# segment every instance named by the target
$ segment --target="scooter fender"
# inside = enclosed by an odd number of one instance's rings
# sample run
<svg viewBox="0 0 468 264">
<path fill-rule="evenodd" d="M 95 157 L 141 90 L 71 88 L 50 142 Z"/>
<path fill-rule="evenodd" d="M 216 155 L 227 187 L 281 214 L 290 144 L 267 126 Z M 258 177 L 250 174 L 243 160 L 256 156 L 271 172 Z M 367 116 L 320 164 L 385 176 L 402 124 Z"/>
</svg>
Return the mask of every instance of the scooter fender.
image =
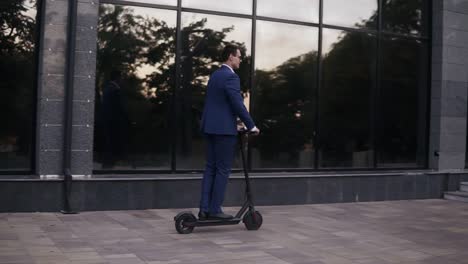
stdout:
<svg viewBox="0 0 468 264">
<path fill-rule="evenodd" d="M 183 211 L 179 213 L 174 217 L 174 221 L 178 220 L 176 219 L 178 218 L 184 214 L 192 214 L 192 215 L 194 214 L 190 211 Z"/>
</svg>

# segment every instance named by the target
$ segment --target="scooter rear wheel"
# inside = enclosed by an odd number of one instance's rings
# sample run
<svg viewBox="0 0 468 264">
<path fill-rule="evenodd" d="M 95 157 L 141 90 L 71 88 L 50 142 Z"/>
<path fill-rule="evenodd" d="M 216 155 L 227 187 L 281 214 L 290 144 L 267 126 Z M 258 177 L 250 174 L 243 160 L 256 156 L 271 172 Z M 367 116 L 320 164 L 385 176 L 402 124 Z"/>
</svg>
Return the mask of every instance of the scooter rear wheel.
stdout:
<svg viewBox="0 0 468 264">
<path fill-rule="evenodd" d="M 243 220 L 243 222 L 245 226 L 248 230 L 258 230 L 261 226 L 263 222 L 263 219 L 261 214 L 259 213 L 261 212 L 255 211 L 252 215 L 252 213 L 253 212 L 249 211 L 244 215 Z"/>
<path fill-rule="evenodd" d="M 193 214 L 189 213 L 184 213 L 182 214 L 177 216 L 175 220 L 175 227 L 178 233 L 181 234 L 188 234 L 192 232 L 194 228 L 194 226 L 188 226 L 184 225 L 184 223 L 191 222 L 195 222 L 197 221 L 195 216 Z"/>
</svg>

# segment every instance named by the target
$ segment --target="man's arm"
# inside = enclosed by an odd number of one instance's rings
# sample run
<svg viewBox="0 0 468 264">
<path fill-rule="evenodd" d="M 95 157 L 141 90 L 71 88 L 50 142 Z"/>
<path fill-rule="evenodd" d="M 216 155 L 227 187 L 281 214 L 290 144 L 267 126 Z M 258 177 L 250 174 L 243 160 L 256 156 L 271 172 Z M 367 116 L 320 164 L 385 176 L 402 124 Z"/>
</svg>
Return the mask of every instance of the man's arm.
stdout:
<svg viewBox="0 0 468 264">
<path fill-rule="evenodd" d="M 226 94 L 230 103 L 236 114 L 242 121 L 246 125 L 248 130 L 256 129 L 255 125 L 243 102 L 243 99 L 240 92 L 240 82 L 239 78 L 235 75 L 230 75 L 227 80 L 225 88 Z"/>
</svg>

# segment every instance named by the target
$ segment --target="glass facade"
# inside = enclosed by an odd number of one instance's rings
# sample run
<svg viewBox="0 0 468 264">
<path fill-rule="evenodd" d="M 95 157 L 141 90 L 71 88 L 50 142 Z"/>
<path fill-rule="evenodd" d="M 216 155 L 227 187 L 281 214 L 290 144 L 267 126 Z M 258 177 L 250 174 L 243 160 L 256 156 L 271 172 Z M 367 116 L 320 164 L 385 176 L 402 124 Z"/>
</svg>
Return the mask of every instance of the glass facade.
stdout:
<svg viewBox="0 0 468 264">
<path fill-rule="evenodd" d="M 203 110 L 203 106 L 206 86 L 211 73 L 220 67 L 219 56 L 225 44 L 233 43 L 240 47 L 244 62 L 238 71 L 241 81 L 241 89 L 247 95 L 250 91 L 250 76 L 251 36 L 250 32 L 252 27 L 251 20 L 242 18 L 183 12 L 181 25 L 181 57 L 180 66 L 181 70 L 180 79 L 181 84 L 176 95 L 176 137 L 177 147 L 176 155 L 177 169 L 204 169 L 204 139 L 200 132 L 199 124 Z"/>
<path fill-rule="evenodd" d="M 363 28 L 376 29 L 378 20 L 377 21 L 378 13 L 378 0 L 355 0 L 351 1 L 343 0 L 326 0 L 324 3 L 324 10 L 323 23 L 329 25 L 333 25 L 347 27 Z"/>
<path fill-rule="evenodd" d="M 182 0 L 182 7 L 191 8 L 201 9 L 213 11 L 227 12 L 231 13 L 244 14 L 252 14 L 252 0 L 237 0 L 234 2 L 230 0 L 215 0 L 217 1 L 209 0 Z"/>
<path fill-rule="evenodd" d="M 129 1 L 137 3 L 144 3 L 153 4 L 162 5 L 177 6 L 177 0 L 127 0 L 125 1 Z"/>
<path fill-rule="evenodd" d="M 25 171 L 31 171 L 33 167 L 32 157 L 33 153 L 34 121 L 36 102 L 37 49 L 38 37 L 38 11 L 41 2 L 34 0 L 5 0 L 0 2 L 0 70 L 1 74 L 0 83 L 1 102 L 0 107 L 0 117 L 2 121 L 0 128 L 0 171 L 10 171 L 14 170 Z"/>
<path fill-rule="evenodd" d="M 428 78 L 427 71 L 428 58 L 427 53 L 427 44 L 418 40 L 411 40 L 394 37 L 383 37 L 380 53 L 382 63 L 380 84 L 381 88 L 381 94 L 379 104 L 379 125 L 378 158 L 378 167 L 420 167 L 424 165 L 426 149 L 425 139 L 426 135 L 426 122 L 421 121 L 426 114 Z"/>
<path fill-rule="evenodd" d="M 274 18 L 278 18 L 297 21 L 319 23 L 319 0 L 291 0 L 287 1 L 277 0 L 257 0 L 257 15 L 262 16 Z"/>
<path fill-rule="evenodd" d="M 104 169 L 108 168 L 119 169 L 168 169 L 171 165 L 171 126 L 173 98 L 175 79 L 175 51 L 176 11 L 139 7 L 127 7 L 105 4 L 100 6 L 100 15 L 98 31 L 98 49 L 96 82 L 95 155 L 95 169 Z"/>
<path fill-rule="evenodd" d="M 371 135 L 372 131 L 371 124 L 372 103 L 373 93 L 376 88 L 376 56 L 377 40 L 376 35 L 369 33 L 354 32 L 329 29 L 324 29 L 322 41 L 323 45 L 322 68 L 322 83 L 320 91 L 319 112 L 319 122 L 320 133 L 319 137 L 320 147 L 320 155 L 319 168 L 341 168 L 345 167 L 360 168 L 366 168 L 373 167 L 374 150 Z"/>
<path fill-rule="evenodd" d="M 381 0 L 383 8 L 382 12 L 383 30 L 395 33 L 417 35 L 427 35 L 429 31 L 430 1 L 424 0 Z"/>
<path fill-rule="evenodd" d="M 235 2 L 181 0 L 181 6 L 164 8 L 161 4 L 176 6 L 175 1 L 155 1 L 153 8 L 150 1 L 131 1 L 145 3 L 144 7 L 118 4 L 109 0 L 100 6 L 97 77 L 96 88 L 95 170 L 121 170 L 202 171 L 205 159 L 204 142 L 199 127 L 206 86 L 210 74 L 220 66 L 219 56 L 225 44 L 234 43 L 241 47 L 243 61 L 237 73 L 240 77 L 244 100 L 261 131 L 260 135 L 249 142 L 249 168 L 254 171 L 401 168 L 424 168 L 427 162 L 427 110 L 430 46 L 428 36 L 429 2 L 420 0 L 361 0 L 357 3 L 343 0 L 287 1 L 245 0 Z M 235 167 L 240 167 L 238 157 Z"/>
<path fill-rule="evenodd" d="M 256 81 L 253 98 L 253 117 L 262 134 L 252 140 L 252 163 L 254 168 L 314 168 L 314 156 L 313 139 L 315 108 L 316 99 L 314 92 L 316 84 L 316 77 L 313 73 L 317 67 L 318 43 L 318 29 L 314 27 L 265 21 L 257 21 L 256 44 L 256 65 L 255 69 Z M 288 41 L 288 39 L 301 39 L 301 41 Z M 281 43 L 281 45 L 272 45 L 272 43 Z"/>
</svg>

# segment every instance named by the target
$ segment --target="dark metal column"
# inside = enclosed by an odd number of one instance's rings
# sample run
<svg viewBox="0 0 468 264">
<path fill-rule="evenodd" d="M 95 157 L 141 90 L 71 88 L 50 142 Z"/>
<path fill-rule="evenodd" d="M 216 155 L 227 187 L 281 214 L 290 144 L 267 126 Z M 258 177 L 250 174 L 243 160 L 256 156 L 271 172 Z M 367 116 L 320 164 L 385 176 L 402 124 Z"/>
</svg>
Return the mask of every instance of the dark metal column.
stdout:
<svg viewBox="0 0 468 264">
<path fill-rule="evenodd" d="M 71 163 L 71 152 L 72 130 L 73 106 L 73 87 L 74 75 L 75 53 L 76 30 L 77 12 L 77 8 L 78 0 L 69 0 L 68 7 L 68 18 L 67 37 L 66 72 L 65 101 L 65 106 L 64 119 L 65 123 L 64 130 L 63 163 L 63 173 L 64 177 L 63 184 L 63 209 L 61 212 L 65 214 L 72 214 L 77 212 L 72 211 L 70 204 L 70 197 L 72 184 Z"/>
</svg>

